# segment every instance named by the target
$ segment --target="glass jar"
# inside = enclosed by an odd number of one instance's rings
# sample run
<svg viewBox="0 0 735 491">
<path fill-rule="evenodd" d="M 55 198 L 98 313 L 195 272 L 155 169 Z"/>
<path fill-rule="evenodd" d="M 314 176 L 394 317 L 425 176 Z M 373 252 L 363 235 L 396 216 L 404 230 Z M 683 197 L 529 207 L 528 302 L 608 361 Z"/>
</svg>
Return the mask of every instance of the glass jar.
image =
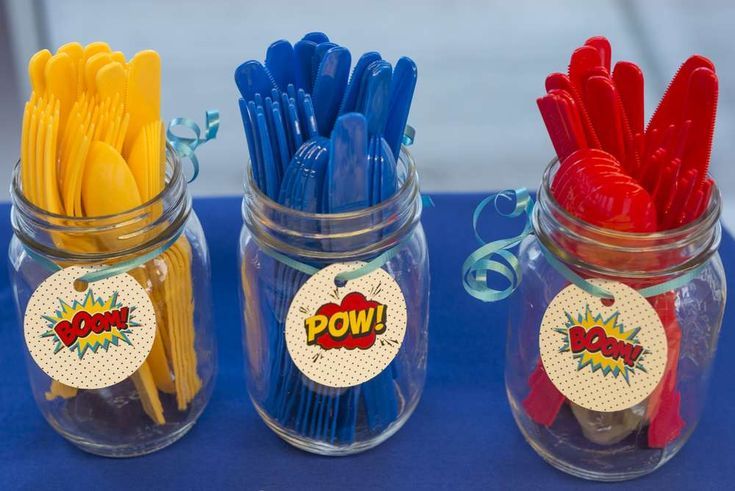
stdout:
<svg viewBox="0 0 735 491">
<path fill-rule="evenodd" d="M 510 312 L 505 375 L 507 392 L 515 420 L 530 445 L 550 464 L 577 477 L 606 481 L 631 479 L 653 471 L 675 455 L 693 433 L 705 403 L 710 367 L 714 358 L 726 300 L 726 279 L 717 250 L 720 242 L 720 196 L 715 188 L 706 212 L 695 221 L 678 229 L 648 234 L 623 233 L 595 227 L 567 213 L 551 194 L 549 185 L 559 165 L 554 160 L 545 172 L 532 220 L 534 233 L 522 242 L 519 253 L 522 281 L 513 298 Z M 667 353 L 662 377 L 649 396 L 631 407 L 610 412 L 592 411 L 570 401 L 552 383 L 540 358 L 540 328 L 544 314 L 552 301 L 570 282 L 560 273 L 566 268 L 585 280 L 596 278 L 620 282 L 638 290 L 666 283 L 665 292 L 645 296 L 663 325 Z M 572 353 L 567 349 L 564 356 L 572 357 Z"/>
<path fill-rule="evenodd" d="M 126 273 L 133 277 L 151 300 L 156 320 L 155 336 L 150 353 L 131 376 L 111 386 L 95 389 L 76 389 L 53 379 L 42 370 L 26 350 L 31 388 L 38 407 L 50 425 L 64 437 L 82 449 L 102 456 L 125 457 L 149 453 L 173 443 L 190 429 L 204 409 L 211 395 L 216 364 L 216 352 L 211 323 L 210 265 L 207 246 L 201 226 L 193 210 L 179 159 L 170 147 L 167 152 L 167 175 L 165 188 L 160 194 L 141 206 L 119 215 L 88 218 L 71 217 L 51 214 L 35 206 L 24 196 L 17 164 L 11 189 L 12 205 L 11 217 L 14 234 L 9 247 L 10 272 L 19 319 L 23 319 L 31 296 L 43 282 L 58 270 L 74 266 L 94 266 L 138 263 Z M 89 283 L 90 293 L 96 283 Z M 76 291 L 84 291 L 86 284 Z"/>
<path fill-rule="evenodd" d="M 403 148 L 399 163 L 399 190 L 393 197 L 371 208 L 336 214 L 312 214 L 281 206 L 261 193 L 248 172 L 243 207 L 244 223 L 240 243 L 244 337 L 248 391 L 256 409 L 267 425 L 286 441 L 303 450 L 326 455 L 345 455 L 373 448 L 396 432 L 410 416 L 419 401 L 425 381 L 428 331 L 429 265 L 427 246 L 420 218 L 422 208 L 417 175 L 412 156 Z M 373 262 L 396 282 L 405 300 L 405 335 L 393 360 L 373 378 L 354 385 L 335 387 L 317 383 L 297 368 L 285 338 L 287 320 L 292 300 L 311 276 L 299 270 L 304 264 L 319 270 L 328 266 L 353 261 Z M 336 282 L 336 288 L 342 292 L 350 291 L 352 281 Z M 357 359 L 359 349 L 353 349 L 348 356 L 346 365 Z M 384 343 L 379 334 L 376 343 Z"/>
</svg>

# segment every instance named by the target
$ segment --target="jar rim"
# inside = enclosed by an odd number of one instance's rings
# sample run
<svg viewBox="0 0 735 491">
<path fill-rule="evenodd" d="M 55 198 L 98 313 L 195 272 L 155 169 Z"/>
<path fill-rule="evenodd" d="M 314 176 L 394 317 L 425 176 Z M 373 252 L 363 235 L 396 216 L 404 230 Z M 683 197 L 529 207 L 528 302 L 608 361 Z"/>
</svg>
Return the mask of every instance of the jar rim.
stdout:
<svg viewBox="0 0 735 491">
<path fill-rule="evenodd" d="M 251 166 L 247 165 L 245 192 L 241 209 L 244 224 L 254 240 L 262 246 L 290 256 L 320 261 L 355 259 L 369 256 L 392 247 L 399 240 L 411 232 L 420 219 L 422 209 L 417 171 L 413 157 L 403 145 L 398 162 L 399 189 L 390 197 L 376 205 L 350 211 L 335 213 L 317 213 L 294 209 L 276 202 L 260 190 L 254 181 Z"/>
<path fill-rule="evenodd" d="M 716 254 L 721 238 L 721 228 L 719 219 L 721 211 L 721 201 L 718 189 L 714 184 L 711 198 L 704 213 L 694 221 L 678 228 L 648 233 L 616 231 L 592 224 L 570 213 L 551 193 L 552 176 L 559 164 L 556 158 L 550 161 L 545 170 L 539 191 L 537 204 L 532 215 L 532 226 L 538 240 L 561 261 L 573 268 L 606 276 L 645 280 L 682 274 L 697 267 Z"/>
<path fill-rule="evenodd" d="M 158 194 L 142 204 L 114 215 L 80 217 L 51 213 L 33 203 L 23 194 L 20 176 L 20 165 L 16 162 L 11 187 L 11 223 L 15 237 L 27 247 L 45 256 L 63 260 L 89 262 L 114 259 L 152 249 L 178 232 L 187 222 L 191 213 L 191 200 L 184 177 L 180 158 L 171 145 L 166 143 L 166 173 L 164 187 Z M 97 250 L 85 250 L 85 240 L 56 241 L 53 237 L 98 238 L 107 241 L 109 248 Z"/>
<path fill-rule="evenodd" d="M 619 231 L 595 225 L 572 214 L 558 201 L 551 191 L 552 171 L 556 165 L 560 165 L 558 157 L 554 157 L 546 166 L 542 179 L 538 200 L 550 203 L 554 212 L 560 215 L 567 221 L 583 230 L 591 232 L 598 236 L 606 237 L 617 240 L 622 239 L 629 241 L 643 240 L 660 242 L 674 239 L 678 237 L 685 237 L 702 230 L 707 230 L 717 225 L 721 213 L 721 197 L 717 183 L 713 182 L 711 197 L 705 211 L 694 220 L 682 226 L 666 230 L 651 232 L 629 232 Z"/>
<path fill-rule="evenodd" d="M 316 213 L 299 210 L 280 204 L 262 192 L 255 182 L 252 170 L 252 162 L 248 161 L 245 175 L 244 192 L 254 196 L 259 202 L 263 203 L 274 212 L 284 215 L 300 219 L 326 221 L 352 220 L 378 213 L 395 206 L 398 202 L 408 199 L 412 201 L 415 195 L 419 193 L 418 177 L 413 156 L 406 147 L 402 145 L 399 160 L 405 163 L 406 177 L 397 191 L 389 198 L 375 205 L 350 211 L 334 213 Z"/>
<path fill-rule="evenodd" d="M 168 196 L 178 192 L 177 188 L 183 179 L 183 172 L 180 158 L 174 148 L 166 141 L 166 162 L 170 173 L 165 180 L 163 189 L 147 201 L 139 205 L 116 214 L 92 216 L 76 216 L 54 213 L 40 207 L 29 200 L 22 190 L 20 175 L 20 160 L 17 161 L 14 167 L 10 185 L 11 203 L 21 214 L 34 217 L 34 222 L 49 223 L 56 221 L 72 222 L 73 225 L 64 225 L 65 230 L 81 233 L 87 231 L 91 232 L 116 226 L 120 223 L 124 223 L 136 218 L 154 205 L 163 201 Z M 100 227 L 100 222 L 108 224 Z"/>
</svg>

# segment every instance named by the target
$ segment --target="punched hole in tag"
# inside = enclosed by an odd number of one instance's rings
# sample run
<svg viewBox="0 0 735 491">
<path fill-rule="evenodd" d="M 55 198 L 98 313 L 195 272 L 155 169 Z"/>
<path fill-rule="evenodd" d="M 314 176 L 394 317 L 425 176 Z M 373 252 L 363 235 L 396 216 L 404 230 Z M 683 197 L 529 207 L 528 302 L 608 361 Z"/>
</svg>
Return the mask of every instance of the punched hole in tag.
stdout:
<svg viewBox="0 0 735 491">
<path fill-rule="evenodd" d="M 607 307 L 610 307 L 614 305 L 615 303 L 615 299 L 613 298 L 601 298 L 600 300 L 603 305 Z"/>
<path fill-rule="evenodd" d="M 81 278 L 78 278 L 74 281 L 73 286 L 76 292 L 84 292 L 88 289 L 89 285 L 89 283 Z"/>
</svg>

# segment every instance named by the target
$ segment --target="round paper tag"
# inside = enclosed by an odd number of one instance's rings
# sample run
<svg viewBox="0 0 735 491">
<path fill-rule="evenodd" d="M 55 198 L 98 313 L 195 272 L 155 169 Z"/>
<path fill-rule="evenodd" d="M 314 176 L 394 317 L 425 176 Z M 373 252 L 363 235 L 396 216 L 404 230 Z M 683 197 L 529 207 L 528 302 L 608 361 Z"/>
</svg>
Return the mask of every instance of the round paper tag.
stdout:
<svg viewBox="0 0 735 491">
<path fill-rule="evenodd" d="M 662 378 L 667 360 L 667 339 L 661 320 L 650 303 L 635 290 L 621 283 L 597 279 L 586 280 L 614 294 L 614 301 L 610 303 L 587 293 L 574 285 L 566 287 L 552 300 L 543 317 L 539 337 L 541 358 L 546 372 L 557 389 L 570 401 L 589 410 L 607 412 L 623 410 L 638 404 L 649 396 Z"/>
<path fill-rule="evenodd" d="M 127 378 L 141 366 L 151 350 L 156 330 L 156 320 L 152 302 L 143 288 L 130 274 L 121 274 L 89 284 L 84 291 L 76 291 L 74 284 L 77 279 L 95 268 L 74 266 L 64 269 L 47 278 L 35 291 L 31 297 L 24 315 L 24 333 L 27 346 L 33 359 L 49 377 L 66 385 L 82 389 L 98 389 L 113 385 Z"/>
<path fill-rule="evenodd" d="M 340 272 L 354 270 L 366 263 L 360 262 L 332 264 L 312 276 L 299 290 L 291 303 L 286 320 L 285 335 L 288 350 L 292 359 L 301 372 L 310 379 L 322 385 L 338 388 L 354 386 L 372 379 L 388 366 L 400 350 L 407 324 L 407 311 L 404 297 L 397 283 L 385 270 L 379 269 L 340 286 L 335 285 L 335 276 Z"/>
</svg>

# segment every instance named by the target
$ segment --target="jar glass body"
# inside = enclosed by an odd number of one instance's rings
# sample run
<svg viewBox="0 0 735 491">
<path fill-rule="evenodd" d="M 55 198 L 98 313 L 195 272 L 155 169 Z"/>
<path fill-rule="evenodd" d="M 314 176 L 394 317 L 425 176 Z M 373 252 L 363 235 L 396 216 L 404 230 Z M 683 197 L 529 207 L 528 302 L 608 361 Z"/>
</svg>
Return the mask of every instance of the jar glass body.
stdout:
<svg viewBox="0 0 735 491">
<path fill-rule="evenodd" d="M 31 295 L 55 270 L 48 265 L 56 264 L 58 269 L 74 266 L 109 266 L 150 254 L 155 256 L 127 271 L 143 288 L 153 303 L 157 327 L 154 347 L 144 363 L 128 378 L 111 386 L 98 389 L 75 389 L 52 379 L 36 363 L 25 348 L 30 382 L 34 398 L 43 416 L 56 431 L 82 449 L 100 455 L 118 457 L 141 455 L 164 447 L 180 438 L 193 426 L 210 398 L 216 369 L 216 349 L 211 322 L 210 266 L 207 246 L 201 225 L 192 209 L 179 161 L 169 151 L 167 185 L 160 195 L 138 208 L 117 216 L 93 218 L 74 218 L 47 214 L 26 201 L 20 188 L 17 169 L 14 181 L 12 218 L 14 233 L 9 249 L 10 273 L 19 319 L 23 319 Z"/>
<path fill-rule="evenodd" d="M 427 245 L 420 222 L 421 204 L 416 173 L 410 156 L 404 151 L 399 169 L 402 186 L 394 197 L 375 207 L 349 213 L 326 215 L 303 213 L 278 205 L 259 192 L 249 178 L 243 205 L 244 225 L 239 243 L 242 280 L 243 331 L 248 391 L 253 404 L 267 425 L 286 441 L 303 450 L 328 455 L 344 455 L 368 449 L 380 443 L 396 432 L 410 416 L 419 401 L 425 381 L 428 334 L 429 270 Z M 407 324 L 401 347 L 393 361 L 376 377 L 360 385 L 338 388 L 323 386 L 307 378 L 295 367 L 285 346 L 284 334 L 286 319 L 293 297 L 310 277 L 274 257 L 273 252 L 320 269 L 331 264 L 355 261 L 369 261 L 390 250 L 396 253 L 381 267 L 396 281 L 406 300 Z M 370 404 L 366 394 L 372 394 Z"/>
<path fill-rule="evenodd" d="M 714 358 L 725 306 L 726 290 L 725 274 L 717 250 L 720 238 L 719 214 L 720 202 L 716 190 L 706 213 L 693 223 L 681 229 L 653 234 L 622 234 L 595 228 L 566 213 L 550 194 L 548 185 L 557 166 L 553 163 L 547 169 L 534 212 L 534 234 L 521 243 L 519 254 L 523 280 L 511 300 L 506 356 L 506 389 L 515 420 L 528 442 L 547 462 L 564 471 L 582 478 L 607 481 L 630 479 L 652 472 L 675 455 L 692 434 L 705 404 L 711 364 Z M 554 391 L 536 387 L 542 368 L 539 355 L 539 331 L 544 314 L 554 297 L 570 283 L 546 257 L 550 255 L 582 278 L 600 278 L 620 282 L 639 289 L 684 276 L 685 282 L 664 293 L 646 298 L 661 319 L 667 338 L 667 365 L 661 380 L 649 397 L 631 408 L 613 412 L 602 412 L 585 409 L 565 399 L 558 410 L 547 411 L 556 405 Z"/>
</svg>

